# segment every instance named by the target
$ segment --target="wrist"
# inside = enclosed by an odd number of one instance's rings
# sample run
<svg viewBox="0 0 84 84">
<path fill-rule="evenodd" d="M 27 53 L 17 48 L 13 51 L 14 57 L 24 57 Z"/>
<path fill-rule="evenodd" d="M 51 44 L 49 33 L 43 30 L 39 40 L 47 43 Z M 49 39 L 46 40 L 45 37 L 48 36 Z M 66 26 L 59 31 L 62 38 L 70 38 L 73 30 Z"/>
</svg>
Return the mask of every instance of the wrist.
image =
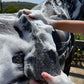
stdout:
<svg viewBox="0 0 84 84">
<path fill-rule="evenodd" d="M 56 25 L 56 20 L 54 20 L 48 19 L 48 24 L 52 26 L 53 26 L 54 29 Z"/>
</svg>

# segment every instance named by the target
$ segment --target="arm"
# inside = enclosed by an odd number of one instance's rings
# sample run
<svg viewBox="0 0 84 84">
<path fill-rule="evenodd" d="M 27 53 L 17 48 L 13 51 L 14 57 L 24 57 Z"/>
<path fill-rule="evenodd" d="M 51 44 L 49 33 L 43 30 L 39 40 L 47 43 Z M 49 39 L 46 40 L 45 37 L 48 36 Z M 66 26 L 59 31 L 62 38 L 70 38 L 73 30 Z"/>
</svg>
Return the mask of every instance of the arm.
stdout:
<svg viewBox="0 0 84 84">
<path fill-rule="evenodd" d="M 39 12 L 39 11 L 35 13 L 33 13 L 33 12 L 29 10 L 30 11 L 24 11 L 22 12 L 28 15 L 28 17 L 33 18 L 37 18 L 38 20 L 38 18 L 44 21 L 45 22 L 46 22 L 51 25 L 52 25 L 54 29 L 58 29 L 69 32 L 75 33 L 79 33 L 84 34 L 84 21 L 74 20 L 53 20 L 49 19 L 42 15 L 43 14 Z"/>
<path fill-rule="evenodd" d="M 56 29 L 58 29 L 69 32 L 75 33 L 79 33 L 84 34 L 84 21 L 74 20 L 58 20 L 56 21 L 52 20 L 50 21 L 49 21 L 52 26 Z"/>
</svg>

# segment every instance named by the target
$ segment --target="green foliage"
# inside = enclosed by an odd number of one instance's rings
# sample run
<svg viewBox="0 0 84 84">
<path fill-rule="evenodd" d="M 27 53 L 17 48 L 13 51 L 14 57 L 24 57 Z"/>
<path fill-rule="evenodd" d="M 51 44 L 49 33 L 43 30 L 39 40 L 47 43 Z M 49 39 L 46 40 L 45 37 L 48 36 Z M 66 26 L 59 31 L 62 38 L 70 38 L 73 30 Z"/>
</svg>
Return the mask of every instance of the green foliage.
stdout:
<svg viewBox="0 0 84 84">
<path fill-rule="evenodd" d="M 1 8 L 0 9 L 0 13 L 2 13 Z"/>
<path fill-rule="evenodd" d="M 30 9 L 37 5 L 37 4 L 26 2 L 3 2 L 3 13 L 14 13 L 21 9 L 25 8 L 26 9 Z M 1 13 L 1 9 L 0 11 Z"/>
<path fill-rule="evenodd" d="M 75 39 L 78 40 L 84 40 L 84 36 L 81 34 L 75 34 Z"/>
<path fill-rule="evenodd" d="M 3 13 L 12 13 L 16 12 L 21 9 L 25 8 L 26 9 L 30 9 L 37 5 L 37 4 L 26 2 L 3 2 Z"/>
<path fill-rule="evenodd" d="M 74 59 L 78 59 L 81 58 L 82 55 L 84 60 L 84 46 L 76 46 L 75 48 Z M 75 39 L 78 40 L 84 40 L 84 35 L 80 34 L 75 34 Z"/>
<path fill-rule="evenodd" d="M 0 8 L 0 12 L 1 14 L 1 10 Z"/>
<path fill-rule="evenodd" d="M 13 6 L 15 5 L 10 5 L 3 9 L 3 12 L 8 13 L 14 13 L 20 10 L 18 9 L 20 8 Z"/>
</svg>

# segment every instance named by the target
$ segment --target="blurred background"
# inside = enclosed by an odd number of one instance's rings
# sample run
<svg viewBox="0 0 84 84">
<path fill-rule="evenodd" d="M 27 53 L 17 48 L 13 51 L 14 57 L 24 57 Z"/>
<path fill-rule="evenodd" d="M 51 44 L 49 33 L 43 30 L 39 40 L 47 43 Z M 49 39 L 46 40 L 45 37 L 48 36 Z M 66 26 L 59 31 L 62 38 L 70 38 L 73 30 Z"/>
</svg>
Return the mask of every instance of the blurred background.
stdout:
<svg viewBox="0 0 84 84">
<path fill-rule="evenodd" d="M 44 1 L 45 0 L 0 0 L 0 13 L 14 13 L 21 9 L 26 8 L 26 9 L 30 9 L 36 5 Z"/>
</svg>

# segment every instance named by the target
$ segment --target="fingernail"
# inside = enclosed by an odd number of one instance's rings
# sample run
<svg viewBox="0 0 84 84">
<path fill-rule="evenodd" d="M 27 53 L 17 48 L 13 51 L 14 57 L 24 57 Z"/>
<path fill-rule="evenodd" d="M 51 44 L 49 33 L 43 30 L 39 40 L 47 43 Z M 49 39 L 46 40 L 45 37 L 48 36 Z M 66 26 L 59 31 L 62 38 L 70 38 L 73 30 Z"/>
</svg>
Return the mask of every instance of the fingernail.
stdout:
<svg viewBox="0 0 84 84">
<path fill-rule="evenodd" d="M 41 75 L 43 76 L 41 77 L 47 77 L 44 71 Z"/>
<path fill-rule="evenodd" d="M 31 16 L 29 15 L 27 16 L 31 18 Z"/>
<path fill-rule="evenodd" d="M 29 18 L 35 19 L 36 18 L 30 15 L 28 15 Z"/>
</svg>

